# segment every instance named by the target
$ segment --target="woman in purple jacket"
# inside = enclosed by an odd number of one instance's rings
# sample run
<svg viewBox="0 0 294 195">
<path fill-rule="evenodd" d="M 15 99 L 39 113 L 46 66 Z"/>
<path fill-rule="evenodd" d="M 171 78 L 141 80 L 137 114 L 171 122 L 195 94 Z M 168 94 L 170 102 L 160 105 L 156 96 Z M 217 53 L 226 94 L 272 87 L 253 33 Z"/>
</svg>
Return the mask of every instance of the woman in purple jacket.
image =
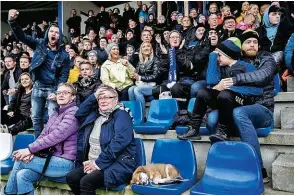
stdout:
<svg viewBox="0 0 294 195">
<path fill-rule="evenodd" d="M 74 169 L 74 161 L 76 157 L 77 145 L 77 138 L 78 122 L 74 115 L 78 109 L 75 102 L 76 91 L 72 85 L 67 83 L 63 84 L 60 84 L 56 92 L 56 99 L 60 109 L 52 115 L 39 137 L 27 148 L 18 150 L 13 153 L 13 157 L 15 161 L 13 169 L 10 174 L 8 182 L 5 188 L 5 194 L 23 194 L 34 195 L 34 188 L 33 183 L 39 180 L 46 159 L 33 155 L 36 153 L 44 149 L 51 147 L 55 147 L 55 151 L 51 159 L 47 169 L 44 175 L 53 178 L 66 176 L 70 171 Z"/>
</svg>

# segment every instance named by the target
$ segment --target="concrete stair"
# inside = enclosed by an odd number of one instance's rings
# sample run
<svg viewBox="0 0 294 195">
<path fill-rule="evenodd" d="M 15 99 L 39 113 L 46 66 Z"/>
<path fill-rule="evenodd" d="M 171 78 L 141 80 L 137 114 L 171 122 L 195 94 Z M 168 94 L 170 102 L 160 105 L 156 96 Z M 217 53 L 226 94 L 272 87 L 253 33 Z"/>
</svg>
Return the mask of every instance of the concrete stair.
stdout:
<svg viewBox="0 0 294 195">
<path fill-rule="evenodd" d="M 294 153 L 292 154 L 280 154 L 277 159 L 273 162 L 272 167 L 272 175 L 273 185 L 273 189 L 283 191 L 292 192 L 294 195 Z"/>
<path fill-rule="evenodd" d="M 282 128 L 290 129 L 294 129 L 294 112 L 291 112 L 291 108 L 294 108 L 294 92 L 282 92 L 275 96 L 274 101 L 275 99 L 274 118 L 275 124 L 275 128 L 279 128 L 284 129 Z M 283 121 L 280 119 L 283 118 Z M 285 112 L 284 110 L 285 108 Z"/>
<path fill-rule="evenodd" d="M 287 92 L 294 92 L 294 77 L 288 77 L 287 80 Z"/>
</svg>

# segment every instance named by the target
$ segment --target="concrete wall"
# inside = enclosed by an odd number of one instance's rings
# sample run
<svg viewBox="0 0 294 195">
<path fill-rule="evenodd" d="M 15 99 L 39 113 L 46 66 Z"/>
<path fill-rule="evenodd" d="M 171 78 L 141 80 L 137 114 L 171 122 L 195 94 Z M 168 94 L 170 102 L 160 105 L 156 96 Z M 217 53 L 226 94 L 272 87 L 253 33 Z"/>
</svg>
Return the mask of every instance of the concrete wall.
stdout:
<svg viewBox="0 0 294 195">
<path fill-rule="evenodd" d="M 66 24 L 67 19 L 70 18 L 72 9 L 76 9 L 78 15 L 80 15 L 80 13 L 81 11 L 86 13 L 91 9 L 93 10 L 95 15 L 100 11 L 100 8 L 99 8 L 94 4 L 88 1 L 63 1 L 63 32 L 67 37 L 68 27 Z M 84 33 L 85 27 L 85 26 L 84 22 L 86 17 L 82 17 L 81 28 L 81 33 Z"/>
<path fill-rule="evenodd" d="M 2 21 L 1 22 L 1 41 L 4 37 L 4 35 L 6 32 L 7 34 L 10 29 L 10 26 L 6 23 Z"/>
</svg>

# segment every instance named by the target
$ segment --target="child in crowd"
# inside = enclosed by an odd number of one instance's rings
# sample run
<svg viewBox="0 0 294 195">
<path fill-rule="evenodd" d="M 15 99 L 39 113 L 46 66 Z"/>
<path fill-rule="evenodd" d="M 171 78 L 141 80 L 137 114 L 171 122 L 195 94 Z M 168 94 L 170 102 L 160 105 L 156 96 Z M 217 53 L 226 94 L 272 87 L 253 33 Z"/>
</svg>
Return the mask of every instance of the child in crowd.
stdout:
<svg viewBox="0 0 294 195">
<path fill-rule="evenodd" d="M 255 19 L 256 20 L 254 15 L 252 14 L 248 14 L 244 16 L 243 20 L 238 23 L 236 27 L 238 29 L 240 29 L 244 31 L 249 29 L 254 30 L 256 29 L 255 23 Z"/>
</svg>

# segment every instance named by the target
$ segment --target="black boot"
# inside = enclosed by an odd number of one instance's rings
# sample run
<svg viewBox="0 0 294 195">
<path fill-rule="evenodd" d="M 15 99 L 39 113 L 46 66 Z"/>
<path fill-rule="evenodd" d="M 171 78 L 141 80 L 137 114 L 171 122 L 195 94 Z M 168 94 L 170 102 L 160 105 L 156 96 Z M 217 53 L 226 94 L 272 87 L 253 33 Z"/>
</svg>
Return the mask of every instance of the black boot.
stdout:
<svg viewBox="0 0 294 195">
<path fill-rule="evenodd" d="M 219 141 L 226 141 L 227 139 L 227 133 L 226 135 L 227 130 L 227 126 L 219 123 L 217 126 L 217 129 L 216 134 L 211 135 L 209 138 L 212 144 Z"/>
<path fill-rule="evenodd" d="M 190 126 L 188 126 L 189 130 L 184 134 L 182 135 L 178 135 L 177 138 L 183 140 L 188 140 L 186 139 L 193 140 L 201 140 L 201 137 L 199 133 L 199 128 L 198 131 Z"/>
<path fill-rule="evenodd" d="M 269 183 L 271 179 L 269 178 L 267 172 L 265 168 L 262 168 L 262 169 L 263 183 L 266 184 L 264 183 Z"/>
</svg>

